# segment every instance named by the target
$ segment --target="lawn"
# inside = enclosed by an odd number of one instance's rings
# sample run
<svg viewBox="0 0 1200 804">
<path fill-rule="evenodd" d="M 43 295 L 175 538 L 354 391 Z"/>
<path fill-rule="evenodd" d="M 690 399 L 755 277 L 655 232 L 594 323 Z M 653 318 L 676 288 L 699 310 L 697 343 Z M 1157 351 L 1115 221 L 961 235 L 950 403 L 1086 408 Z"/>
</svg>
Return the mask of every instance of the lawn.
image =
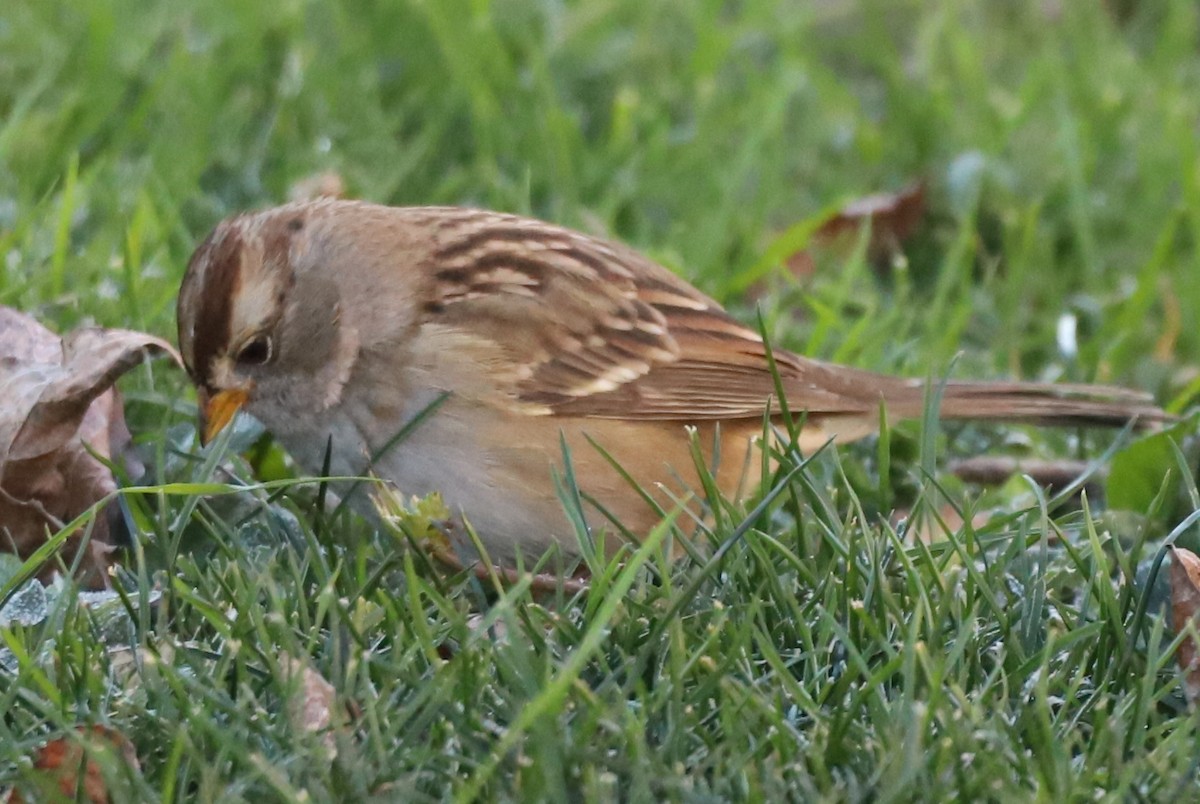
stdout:
<svg viewBox="0 0 1200 804">
<path fill-rule="evenodd" d="M 1167 599 L 1165 545 L 1200 546 L 1187 517 L 1200 507 L 1187 422 L 1167 436 L 906 422 L 862 443 L 785 457 L 754 498 L 718 509 L 692 560 L 669 558 L 666 525 L 610 563 L 594 557 L 589 591 L 539 590 L 441 572 L 400 537 L 333 506 L 319 483 L 297 481 L 284 455 L 249 421 L 211 451 L 195 443 L 194 397 L 182 372 L 158 360 L 122 380 L 127 416 L 148 472 L 122 500 L 134 541 L 115 580 L 120 599 L 90 606 L 69 583 L 52 586 L 47 618 L 0 628 L 0 784 L 37 785 L 32 759 L 46 741 L 97 724 L 125 735 L 141 764 L 133 773 L 109 751 L 102 771 L 117 800 L 257 801 L 356 800 L 1181 800 L 1200 795 L 1200 722 L 1184 696 Z M 1109 382 L 1145 389 L 1172 411 L 1186 413 L 1200 385 L 1200 228 L 1200 9 L 1190 0 L 1104 1 L 766 0 L 408 0 L 376 3 L 9 0 L 0 10 L 0 300 L 62 331 L 91 322 L 174 337 L 174 298 L 191 249 L 227 213 L 281 202 L 300 179 L 333 170 L 354 197 L 395 204 L 463 204 L 523 213 L 628 242 L 684 276 L 784 348 L 865 368 L 909 375 Z M 997 486 L 979 487 L 951 472 L 954 461 L 979 455 L 1094 463 L 1084 489 L 1046 490 L 1019 475 Z M 895 235 L 855 225 L 835 241 L 814 234 L 835 211 L 874 193 L 897 193 L 919 181 L 926 191 L 913 228 Z M 317 675 L 333 688 L 329 729 L 313 731 L 295 711 Z M 18 570 L 0 560 L 0 588 Z"/>
</svg>

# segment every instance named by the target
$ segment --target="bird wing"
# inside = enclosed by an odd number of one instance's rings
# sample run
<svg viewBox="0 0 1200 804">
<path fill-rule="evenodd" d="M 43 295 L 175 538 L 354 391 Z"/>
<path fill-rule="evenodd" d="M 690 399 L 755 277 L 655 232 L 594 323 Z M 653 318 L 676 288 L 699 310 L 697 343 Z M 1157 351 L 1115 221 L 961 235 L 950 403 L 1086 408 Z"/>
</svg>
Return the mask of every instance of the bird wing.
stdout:
<svg viewBox="0 0 1200 804">
<path fill-rule="evenodd" d="M 435 299 L 425 308 L 426 322 L 502 349 L 509 397 L 521 411 L 542 414 L 631 419 L 702 420 L 760 417 L 776 389 L 763 342 L 757 333 L 732 319 L 720 306 L 659 265 L 626 248 L 535 220 L 488 212 L 445 209 L 436 227 L 436 245 L 431 254 Z M 857 395 L 827 365 L 778 350 L 774 353 L 791 407 L 816 413 L 856 413 L 872 411 L 879 402 Z"/>
</svg>

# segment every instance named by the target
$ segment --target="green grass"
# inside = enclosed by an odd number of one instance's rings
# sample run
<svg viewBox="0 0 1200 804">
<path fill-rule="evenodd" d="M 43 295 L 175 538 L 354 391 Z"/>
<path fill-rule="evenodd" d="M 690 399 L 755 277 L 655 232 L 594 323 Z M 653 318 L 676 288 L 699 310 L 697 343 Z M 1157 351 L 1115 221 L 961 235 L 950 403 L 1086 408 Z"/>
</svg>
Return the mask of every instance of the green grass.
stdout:
<svg viewBox="0 0 1200 804">
<path fill-rule="evenodd" d="M 773 343 L 807 354 L 905 374 L 1108 381 L 1142 387 L 1181 410 L 1196 392 L 1200 310 L 1200 10 L 1191 2 L 719 2 L 410 0 L 400 3 L 15 1 L 0 14 L 0 299 L 62 330 L 90 321 L 172 335 L 174 297 L 190 250 L 224 214 L 282 200 L 293 182 L 318 170 L 337 169 L 355 196 L 394 204 L 459 203 L 523 212 L 625 240 L 672 267 L 752 322 L 752 284 Z M 1177 799 L 1197 796 L 1198 720 L 1182 696 L 1157 560 L 1165 540 L 1197 545 L 1185 518 L 1199 507 L 1191 441 L 1121 442 L 1116 435 L 948 427 L 935 440 L 916 423 L 893 428 L 884 438 L 802 459 L 789 453 L 763 488 L 771 504 L 729 506 L 701 546 L 728 545 L 718 561 L 670 561 L 655 543 L 600 568 L 590 593 L 571 598 L 436 574 L 393 535 L 323 507 L 317 485 L 256 486 L 235 495 L 168 485 L 124 499 L 139 538 L 118 581 L 126 600 L 93 610 L 61 588 L 44 623 L 0 629 L 0 782 L 28 783 L 34 748 L 80 723 L 110 724 L 133 740 L 143 767 L 125 794 L 151 800 L 419 800 L 430 798 L 641 800 Z M 131 426 L 152 470 L 141 484 L 221 483 L 280 477 L 279 455 L 260 445 L 249 460 L 197 450 L 185 377 L 159 362 L 123 382 Z M 901 264 L 874 266 L 862 250 L 818 249 L 814 277 L 799 282 L 765 259 L 848 199 L 901 186 L 926 178 L 931 205 Z M 1114 459 L 1119 486 L 1079 502 L 1052 500 L 1022 479 L 984 492 L 937 470 L 948 458 L 984 452 Z M 321 739 L 289 722 L 283 656 L 304 657 L 357 709 L 331 760 Z M 916 542 L 887 517 L 894 506 L 944 515 L 948 503 L 991 520 Z M 1064 315 L 1077 321 L 1078 351 L 1060 351 L 1054 333 Z M 250 448 L 257 434 L 243 430 L 232 446 Z"/>
</svg>

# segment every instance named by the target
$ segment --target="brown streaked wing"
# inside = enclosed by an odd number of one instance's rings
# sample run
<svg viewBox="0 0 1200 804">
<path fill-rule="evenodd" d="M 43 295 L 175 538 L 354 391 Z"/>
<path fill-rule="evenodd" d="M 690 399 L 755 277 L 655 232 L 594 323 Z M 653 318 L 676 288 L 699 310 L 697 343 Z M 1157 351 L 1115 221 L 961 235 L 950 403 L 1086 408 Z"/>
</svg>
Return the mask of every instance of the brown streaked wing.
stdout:
<svg viewBox="0 0 1200 804">
<path fill-rule="evenodd" d="M 775 390 L 759 335 L 733 319 L 717 304 L 662 267 L 627 248 L 529 219 L 476 212 L 442 228 L 442 246 L 433 253 L 440 296 L 430 310 L 431 319 L 501 344 L 526 365 L 516 375 L 512 396 L 531 411 L 573 416 L 638 419 L 705 420 L 759 417 Z M 858 412 L 871 410 L 871 402 L 831 391 L 821 383 L 819 366 L 787 352 L 777 353 L 790 401 L 813 412 Z"/>
</svg>

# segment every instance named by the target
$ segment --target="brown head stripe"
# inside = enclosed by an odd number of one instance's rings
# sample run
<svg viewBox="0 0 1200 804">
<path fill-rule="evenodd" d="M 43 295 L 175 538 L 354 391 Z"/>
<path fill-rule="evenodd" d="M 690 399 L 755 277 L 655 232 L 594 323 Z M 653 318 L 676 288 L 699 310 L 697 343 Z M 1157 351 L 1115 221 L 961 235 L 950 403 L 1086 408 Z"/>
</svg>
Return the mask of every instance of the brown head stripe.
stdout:
<svg viewBox="0 0 1200 804">
<path fill-rule="evenodd" d="M 198 311 L 192 352 L 194 381 L 207 387 L 213 359 L 228 347 L 231 336 L 232 300 L 240 283 L 243 240 L 234 227 L 222 226 L 210 236 L 210 241 L 220 237 L 216 242 L 206 243 L 197 252 L 197 260 L 207 256 L 208 266 L 203 278 L 204 287 L 200 295 L 201 303 Z"/>
</svg>

